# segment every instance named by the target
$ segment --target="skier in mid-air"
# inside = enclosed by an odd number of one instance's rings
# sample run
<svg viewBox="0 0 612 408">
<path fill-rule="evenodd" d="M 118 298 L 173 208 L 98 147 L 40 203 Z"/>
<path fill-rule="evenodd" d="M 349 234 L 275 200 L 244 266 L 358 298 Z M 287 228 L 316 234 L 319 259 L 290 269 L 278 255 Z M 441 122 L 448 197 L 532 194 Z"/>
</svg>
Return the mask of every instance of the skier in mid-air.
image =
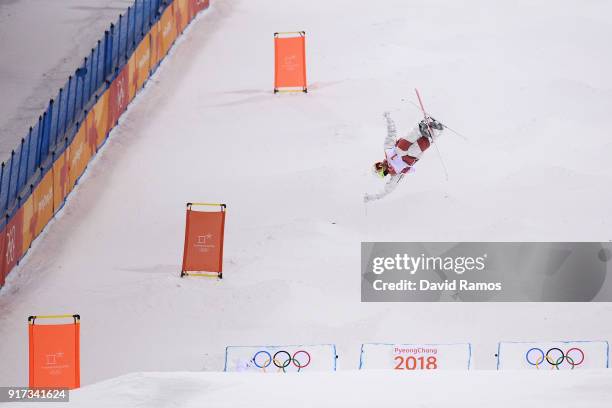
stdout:
<svg viewBox="0 0 612 408">
<path fill-rule="evenodd" d="M 381 178 L 389 177 L 384 187 L 384 191 L 374 194 L 367 194 L 363 197 L 365 202 L 379 199 L 389 194 L 394 190 L 405 174 L 409 173 L 413 171 L 413 167 L 423 153 L 430 145 L 436 141 L 443 131 L 444 127 L 441 123 L 428 116 L 424 119 L 404 137 L 397 139 L 397 133 L 394 121 L 392 119 L 388 111 L 383 114 L 387 122 L 387 134 L 384 144 L 385 159 L 380 162 L 376 162 L 373 167 L 374 174 Z"/>
</svg>

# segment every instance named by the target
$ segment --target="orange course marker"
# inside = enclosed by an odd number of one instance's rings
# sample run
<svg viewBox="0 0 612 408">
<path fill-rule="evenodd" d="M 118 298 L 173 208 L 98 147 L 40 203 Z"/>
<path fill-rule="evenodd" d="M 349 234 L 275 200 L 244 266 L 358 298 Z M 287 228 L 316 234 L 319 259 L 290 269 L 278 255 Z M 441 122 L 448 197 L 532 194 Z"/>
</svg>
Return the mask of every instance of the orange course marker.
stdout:
<svg viewBox="0 0 612 408">
<path fill-rule="evenodd" d="M 298 32 L 286 32 L 274 34 L 275 48 L 275 70 L 274 93 L 283 92 L 307 92 L 305 49 L 305 31 Z"/>
<path fill-rule="evenodd" d="M 30 316 L 28 320 L 29 324 L 29 388 L 65 388 L 72 389 L 80 387 L 80 315 L 56 315 L 54 316 Z M 59 319 L 62 318 L 72 318 L 74 323 L 62 324 L 36 324 L 36 319 Z"/>
<path fill-rule="evenodd" d="M 223 245 L 224 241 L 224 229 L 226 210 L 226 204 L 188 203 L 187 207 L 183 262 L 181 272 L 181 277 L 186 276 L 190 276 L 215 277 L 222 278 Z M 220 211 L 193 211 L 192 206 L 199 206 L 220 207 Z"/>
</svg>

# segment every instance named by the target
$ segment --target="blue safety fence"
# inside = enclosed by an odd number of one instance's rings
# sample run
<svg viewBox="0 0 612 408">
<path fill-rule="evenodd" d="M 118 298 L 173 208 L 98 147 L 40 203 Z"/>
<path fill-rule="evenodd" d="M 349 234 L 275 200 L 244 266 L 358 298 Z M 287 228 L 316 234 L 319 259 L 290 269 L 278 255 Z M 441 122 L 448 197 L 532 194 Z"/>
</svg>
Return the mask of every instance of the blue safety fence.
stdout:
<svg viewBox="0 0 612 408">
<path fill-rule="evenodd" d="M 32 190 L 48 167 L 52 165 L 54 158 L 63 152 L 76 133 L 79 124 L 85 117 L 86 112 L 112 81 L 115 76 L 124 66 L 140 41 L 149 31 L 151 26 L 156 23 L 172 0 L 135 0 L 133 5 L 121 14 L 97 42 L 59 91 L 56 97 L 49 102 L 46 110 L 33 125 L 0 167 L 0 210 L 3 214 L 0 227 L 7 223 L 23 201 L 28 198 Z"/>
</svg>

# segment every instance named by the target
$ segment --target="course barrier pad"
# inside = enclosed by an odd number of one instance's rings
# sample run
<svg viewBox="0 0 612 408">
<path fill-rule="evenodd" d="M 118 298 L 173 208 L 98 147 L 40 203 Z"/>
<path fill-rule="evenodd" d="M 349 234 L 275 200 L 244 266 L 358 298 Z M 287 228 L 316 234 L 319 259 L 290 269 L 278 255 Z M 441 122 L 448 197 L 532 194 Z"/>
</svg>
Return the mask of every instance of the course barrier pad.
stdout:
<svg viewBox="0 0 612 408">
<path fill-rule="evenodd" d="M 80 384 L 80 327 L 78 315 L 74 315 L 74 322 L 69 324 L 35 324 L 36 316 L 31 316 L 29 321 L 29 388 L 79 388 Z M 71 316 L 45 316 L 50 318 L 73 317 Z"/>
<path fill-rule="evenodd" d="M 335 345 L 329 344 L 320 345 L 298 345 L 276 346 L 226 346 L 225 366 L 224 371 L 233 372 L 285 373 L 292 372 L 335 371 L 337 358 Z"/>
<path fill-rule="evenodd" d="M 362 345 L 359 367 L 361 369 L 388 369 L 409 371 L 424 370 L 466 370 L 471 368 L 471 347 L 470 343 L 450 344 L 393 344 L 367 343 Z"/>
<path fill-rule="evenodd" d="M 307 91 L 305 50 L 305 31 L 290 33 L 275 33 L 274 43 L 275 45 L 275 67 L 274 90 L 276 93 L 282 89 L 292 88 L 294 90 Z M 289 34 L 289 37 L 284 36 Z"/>
<path fill-rule="evenodd" d="M 216 272 L 221 278 L 223 255 L 224 232 L 226 204 L 194 203 L 188 203 L 187 207 L 183 262 L 181 276 L 210 272 Z M 192 210 L 193 205 L 206 208 L 215 207 L 219 206 L 219 211 L 198 211 Z"/>
<path fill-rule="evenodd" d="M 577 369 L 600 369 L 609 367 L 609 345 L 607 341 L 558 341 L 554 342 L 502 342 L 498 343 L 497 362 L 497 370 L 505 369 L 556 370 Z"/>
</svg>

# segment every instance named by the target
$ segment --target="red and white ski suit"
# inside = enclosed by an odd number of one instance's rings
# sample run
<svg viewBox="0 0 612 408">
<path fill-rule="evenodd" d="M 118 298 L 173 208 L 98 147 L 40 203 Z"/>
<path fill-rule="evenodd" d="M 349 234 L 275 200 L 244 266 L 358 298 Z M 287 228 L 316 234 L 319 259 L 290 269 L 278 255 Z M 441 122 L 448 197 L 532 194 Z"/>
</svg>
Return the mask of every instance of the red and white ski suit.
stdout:
<svg viewBox="0 0 612 408">
<path fill-rule="evenodd" d="M 397 139 L 397 133 L 395 124 L 387 111 L 384 115 L 387 121 L 387 135 L 384 142 L 385 162 L 387 165 L 390 178 L 387 182 L 382 192 L 375 194 L 366 194 L 364 201 L 369 201 L 382 198 L 394 190 L 404 174 L 414 171 L 413 166 L 430 146 L 441 135 L 442 131 L 437 129 L 431 128 L 432 138 L 428 138 L 421 133 L 419 123 L 409 132 L 404 137 Z"/>
</svg>

